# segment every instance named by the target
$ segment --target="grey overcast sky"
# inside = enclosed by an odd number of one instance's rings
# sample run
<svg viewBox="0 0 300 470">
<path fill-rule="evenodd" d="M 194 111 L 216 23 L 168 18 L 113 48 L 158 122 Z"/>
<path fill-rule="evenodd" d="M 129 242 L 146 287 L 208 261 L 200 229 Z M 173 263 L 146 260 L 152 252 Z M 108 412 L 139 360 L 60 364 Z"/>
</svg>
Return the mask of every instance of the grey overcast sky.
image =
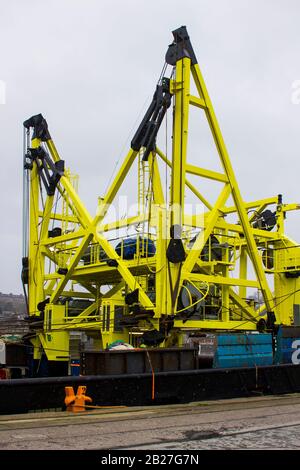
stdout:
<svg viewBox="0 0 300 470">
<path fill-rule="evenodd" d="M 98 0 L 0 0 L 0 79 L 6 83 L 6 104 L 0 104 L 0 145 L 1 167 L 0 178 L 1 238 L 0 291 L 21 293 L 20 275 L 22 228 L 22 124 L 25 119 L 40 112 L 46 117 L 50 130 L 63 159 L 72 170 L 80 175 L 80 196 L 94 214 L 98 196 L 102 195 L 121 151 L 143 106 L 151 96 L 162 67 L 167 46 L 172 40 L 171 30 L 183 25 L 187 26 L 199 63 L 205 78 L 238 179 L 244 199 L 250 200 L 282 193 L 285 201 L 300 202 L 299 176 L 300 172 L 300 105 L 292 104 L 292 83 L 300 78 L 300 4 L 298 0 Z M 300 240 L 300 212 L 289 216 L 287 230 L 293 238 Z M 202 166 L 209 167 L 208 155 Z"/>
</svg>

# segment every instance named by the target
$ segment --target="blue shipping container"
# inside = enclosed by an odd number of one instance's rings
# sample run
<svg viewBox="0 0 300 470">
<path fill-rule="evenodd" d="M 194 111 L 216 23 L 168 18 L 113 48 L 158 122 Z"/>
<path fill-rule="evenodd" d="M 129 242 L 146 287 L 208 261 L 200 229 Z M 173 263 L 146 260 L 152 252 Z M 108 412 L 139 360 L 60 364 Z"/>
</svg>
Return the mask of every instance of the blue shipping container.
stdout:
<svg viewBox="0 0 300 470">
<path fill-rule="evenodd" d="M 217 348 L 214 360 L 214 368 L 247 367 L 271 365 L 273 364 L 273 358 L 272 335 L 268 333 L 244 333 L 232 334 L 229 333 L 217 335 Z"/>
<path fill-rule="evenodd" d="M 294 361 L 299 361 L 300 355 L 297 351 L 300 345 L 300 326 L 280 326 L 278 331 L 275 358 L 275 363 L 279 364 L 300 363 Z"/>
</svg>

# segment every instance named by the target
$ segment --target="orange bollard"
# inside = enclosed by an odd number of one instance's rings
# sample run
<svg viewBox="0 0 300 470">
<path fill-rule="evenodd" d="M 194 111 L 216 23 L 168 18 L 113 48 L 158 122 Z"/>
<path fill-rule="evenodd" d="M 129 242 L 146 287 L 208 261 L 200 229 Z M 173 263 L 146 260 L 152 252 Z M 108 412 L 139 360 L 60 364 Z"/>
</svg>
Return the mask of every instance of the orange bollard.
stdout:
<svg viewBox="0 0 300 470">
<path fill-rule="evenodd" d="M 87 386 L 79 386 L 76 395 L 75 395 L 73 387 L 65 387 L 65 392 L 66 396 L 65 399 L 65 403 L 67 407 L 67 411 L 74 412 L 81 412 L 85 411 L 85 402 L 92 402 L 91 398 L 85 395 Z"/>
</svg>

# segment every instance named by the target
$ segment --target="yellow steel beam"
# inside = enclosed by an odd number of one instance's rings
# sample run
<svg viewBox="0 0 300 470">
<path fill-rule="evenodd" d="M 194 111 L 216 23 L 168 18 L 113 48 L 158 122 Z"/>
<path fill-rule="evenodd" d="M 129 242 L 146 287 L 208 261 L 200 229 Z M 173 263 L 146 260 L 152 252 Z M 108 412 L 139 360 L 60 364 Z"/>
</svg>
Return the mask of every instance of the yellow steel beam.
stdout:
<svg viewBox="0 0 300 470">
<path fill-rule="evenodd" d="M 157 205 L 163 205 L 165 204 L 165 200 L 162 185 L 156 156 L 154 152 L 152 152 L 149 157 L 149 167 L 153 170 L 151 171 L 152 185 L 154 203 Z"/>
<path fill-rule="evenodd" d="M 188 226 L 194 227 L 198 227 L 200 228 L 205 227 L 207 218 L 210 214 L 205 212 L 204 217 L 201 218 L 197 215 L 192 216 L 187 214 L 184 215 L 184 224 Z M 231 224 L 220 218 L 216 223 L 215 226 L 216 229 L 226 229 L 230 232 L 241 234 L 243 234 L 243 228 L 238 224 Z M 270 232 L 266 230 L 258 229 L 252 229 L 253 234 L 258 238 L 265 239 L 271 241 L 281 240 L 282 236 L 276 232 Z M 223 209 L 221 211 L 223 214 Z"/>
<path fill-rule="evenodd" d="M 48 232 L 49 224 L 51 216 L 51 211 L 53 203 L 54 196 L 47 196 L 44 208 L 41 224 L 40 243 L 42 244 L 44 241 L 48 236 Z"/>
<path fill-rule="evenodd" d="M 247 253 L 246 246 L 242 246 L 241 249 L 240 260 L 239 273 L 239 277 L 242 279 L 246 279 L 247 277 Z M 247 294 L 246 287 L 242 286 L 241 286 L 239 289 L 239 294 L 241 298 L 246 298 L 246 292 Z"/>
<path fill-rule="evenodd" d="M 46 256 L 54 263 L 57 265 L 58 265 L 58 259 L 55 253 L 51 251 L 48 247 L 42 246 L 40 251 Z"/>
<path fill-rule="evenodd" d="M 193 184 L 188 181 L 186 177 L 185 180 L 185 184 L 195 195 L 210 211 L 212 208 L 212 206 L 199 191 L 195 188 Z M 171 162 L 158 147 L 156 147 L 156 151 L 157 153 L 160 157 L 168 166 L 168 167 L 172 168 L 172 164 Z"/>
<path fill-rule="evenodd" d="M 275 232 L 270 232 L 266 230 L 256 229 L 252 229 L 252 232 L 255 237 L 263 239 L 274 240 L 279 240 L 280 236 Z M 216 228 L 227 228 L 229 231 L 234 232 L 241 234 L 243 234 L 243 228 L 239 225 L 234 224 L 230 224 L 225 221 L 221 219 L 216 223 Z"/>
<path fill-rule="evenodd" d="M 156 295 L 156 301 L 155 318 L 159 318 L 163 315 L 168 314 L 168 306 L 171 300 L 167 297 L 171 295 L 168 288 L 169 280 L 169 275 L 167 267 L 166 250 L 167 252 L 167 235 L 169 228 L 167 225 L 166 208 L 162 208 L 158 211 L 157 218 L 158 235 L 156 243 L 156 275 L 155 279 Z"/>
<path fill-rule="evenodd" d="M 103 199 L 102 203 L 98 209 L 98 212 L 93 221 L 93 225 L 95 226 L 101 222 L 105 216 L 108 210 L 110 205 L 114 199 L 121 186 L 133 163 L 136 157 L 138 152 L 137 152 L 132 149 L 130 149 L 124 161 L 115 178 Z"/>
<path fill-rule="evenodd" d="M 61 278 L 63 276 L 57 273 L 51 273 L 49 274 L 45 274 L 44 276 L 44 280 L 48 281 L 49 280 L 57 280 Z"/>
<path fill-rule="evenodd" d="M 274 197 L 267 198 L 255 201 L 249 202 L 244 202 L 244 208 L 247 209 L 254 209 L 264 205 L 265 206 L 271 205 L 273 204 L 277 204 L 278 200 L 278 196 L 274 196 Z M 237 212 L 237 207 L 235 206 L 231 206 L 229 207 L 225 207 L 221 210 L 226 214 Z"/>
<path fill-rule="evenodd" d="M 30 173 L 30 189 L 29 212 L 29 271 L 28 275 L 29 279 L 29 286 L 30 286 L 28 299 L 29 307 L 29 315 L 37 315 L 37 304 L 43 300 L 43 285 L 40 281 L 43 276 L 43 267 L 40 261 L 40 244 L 39 221 L 39 185 L 38 168 L 36 162 L 34 162 L 33 167 Z M 32 147 L 35 147 L 33 140 L 32 142 Z"/>
<path fill-rule="evenodd" d="M 215 225 L 217 220 L 220 215 L 220 208 L 223 207 L 230 193 L 230 188 L 229 184 L 226 184 L 221 192 L 215 205 L 209 214 L 206 223 L 205 230 L 198 235 L 192 247 L 189 252 L 187 257 L 183 265 L 183 271 L 187 272 L 191 272 L 195 265 L 203 248 L 209 237 Z"/>
<path fill-rule="evenodd" d="M 244 231 L 244 235 L 247 241 L 249 256 L 253 264 L 256 275 L 259 281 L 266 305 L 268 310 L 271 311 L 271 307 L 272 295 L 268 285 L 260 257 L 259 257 L 253 233 L 249 222 L 247 212 L 238 185 L 229 157 L 217 119 L 207 91 L 205 83 L 198 64 L 192 65 L 192 73 L 200 98 L 204 99 L 206 105 L 205 112 L 224 170 L 227 177 L 230 182 L 232 196 L 237 209 L 240 221 Z"/>
<path fill-rule="evenodd" d="M 92 321 L 86 322 L 82 321 L 75 323 L 67 323 L 63 326 L 62 330 L 71 330 L 86 331 L 90 331 L 88 330 L 94 331 L 96 330 L 101 331 L 102 323 L 103 322 L 98 320 L 96 321 Z M 91 319 L 94 316 L 90 316 Z"/>
<path fill-rule="evenodd" d="M 171 90 L 174 94 L 173 119 L 172 162 L 170 193 L 170 227 L 174 228 L 177 227 L 181 228 L 183 224 L 183 219 L 185 200 L 185 189 L 187 153 L 189 109 L 190 83 L 190 74 L 191 60 L 187 57 L 179 59 L 176 63 L 175 74 L 175 80 L 171 86 Z M 168 291 L 166 297 L 166 309 L 168 314 L 173 314 L 175 310 L 180 285 L 181 263 L 168 263 L 168 272 L 169 276 L 168 285 Z M 167 263 L 166 255 L 164 252 L 163 256 Z"/>
<path fill-rule="evenodd" d="M 86 282 L 80 282 L 79 284 L 87 290 L 95 297 L 97 297 L 98 293 L 98 290 L 94 287 L 90 284 L 92 283 Z"/>
<path fill-rule="evenodd" d="M 121 228 L 129 227 L 129 226 L 141 223 L 147 220 L 147 215 L 145 214 L 135 216 L 119 220 L 109 223 L 101 225 L 98 226 L 99 233 L 100 232 L 105 232 L 115 230 Z"/>
<path fill-rule="evenodd" d="M 101 295 L 101 299 L 104 299 L 112 297 L 122 289 L 125 285 L 124 280 L 123 280 L 117 284 L 110 289 L 105 294 Z"/>
<path fill-rule="evenodd" d="M 195 175 L 203 177 L 209 179 L 225 183 L 228 182 L 228 178 L 224 174 L 210 170 L 204 169 L 187 163 L 186 168 L 186 172 Z"/>
<path fill-rule="evenodd" d="M 84 319 L 84 320 L 88 317 L 99 307 L 100 301 L 101 300 L 97 300 L 94 302 L 85 309 L 75 318 L 69 321 L 68 322 L 68 318 L 66 318 L 66 322 L 69 324 L 79 323 L 80 321 Z M 72 314 L 72 312 L 69 313 Z"/>
<path fill-rule="evenodd" d="M 193 95 L 190 95 L 189 100 L 190 104 L 194 106 L 199 108 L 204 109 L 206 108 L 206 104 L 204 100 L 201 98 L 197 97 Z"/>
<path fill-rule="evenodd" d="M 77 266 L 74 270 L 74 280 L 78 280 L 80 277 L 80 283 L 82 283 L 81 280 L 85 276 L 86 278 L 90 278 L 98 274 L 105 273 L 109 274 L 114 272 L 118 268 L 110 267 L 107 263 L 103 262 L 102 263 L 89 265 L 81 265 Z M 134 272 L 138 268 L 142 268 L 145 273 L 149 267 L 148 272 L 155 267 L 155 260 L 156 256 L 154 256 L 150 258 L 143 258 L 131 260 L 122 260 L 128 270 Z"/>
<path fill-rule="evenodd" d="M 72 223 L 79 223 L 78 218 L 75 216 L 69 215 L 65 216 L 61 214 L 55 213 L 50 213 L 50 217 L 48 217 L 52 220 L 56 220 L 60 221 L 65 220 Z M 46 211 L 39 211 L 39 218 L 44 217 L 44 212 Z"/>
<path fill-rule="evenodd" d="M 170 190 L 171 220 L 171 225 L 177 225 L 182 226 L 182 222 L 184 207 L 185 183 L 186 161 L 186 157 L 188 137 L 189 99 L 190 93 L 190 78 L 191 60 L 186 57 L 176 62 L 176 74 L 174 86 L 174 100 L 173 133 L 171 186 Z"/>
<path fill-rule="evenodd" d="M 193 281 L 197 281 L 206 282 L 212 284 L 217 284 L 233 286 L 244 286 L 258 288 L 259 286 L 259 282 L 254 280 L 234 278 L 227 278 L 222 276 L 216 275 L 209 275 L 198 273 L 191 273 L 183 271 L 182 276 L 185 279 Z"/>
<path fill-rule="evenodd" d="M 75 291 L 69 290 L 71 291 L 63 291 L 61 294 L 62 297 L 73 298 L 73 297 L 76 298 L 89 299 L 93 300 L 94 298 L 93 294 L 92 294 L 88 292 Z M 51 294 L 53 290 L 54 289 L 51 287 L 45 288 L 45 295 L 51 295 Z"/>
<path fill-rule="evenodd" d="M 82 238 L 85 234 L 85 230 L 81 229 L 80 229 L 75 232 L 73 232 L 56 237 L 43 239 L 41 242 L 41 246 L 45 246 L 54 245 Z"/>
<path fill-rule="evenodd" d="M 175 319 L 174 323 L 174 327 L 183 330 L 188 330 L 190 331 L 194 329 L 199 330 L 199 329 L 218 330 L 232 330 L 236 331 L 241 330 L 256 330 L 256 323 L 249 321 L 231 321 L 225 322 L 221 320 L 190 320 L 184 321 Z"/>
<path fill-rule="evenodd" d="M 300 208 L 300 204 L 296 203 L 291 203 L 293 204 L 282 204 L 282 211 L 285 212 L 296 210 L 299 210 Z"/>
<path fill-rule="evenodd" d="M 242 309 L 247 316 L 251 319 L 257 321 L 258 314 L 247 304 L 243 298 L 242 298 L 231 289 L 230 288 L 229 295 L 230 297 L 233 302 Z"/>
</svg>

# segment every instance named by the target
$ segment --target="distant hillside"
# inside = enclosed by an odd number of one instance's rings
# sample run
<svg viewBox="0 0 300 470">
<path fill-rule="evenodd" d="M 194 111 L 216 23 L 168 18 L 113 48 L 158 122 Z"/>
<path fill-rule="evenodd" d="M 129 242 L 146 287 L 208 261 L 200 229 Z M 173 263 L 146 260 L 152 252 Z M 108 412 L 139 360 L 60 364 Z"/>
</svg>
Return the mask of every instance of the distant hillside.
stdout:
<svg viewBox="0 0 300 470">
<path fill-rule="evenodd" d="M 23 316 L 26 314 L 26 308 L 25 299 L 23 295 L 16 295 L 11 293 L 9 294 L 5 294 L 0 292 L 0 316 L 6 316 L 15 314 Z"/>
<path fill-rule="evenodd" d="M 25 299 L 23 295 L 19 295 L 9 294 L 0 293 L 0 335 L 13 335 L 17 334 L 22 335 L 28 332 L 28 325 L 26 321 L 24 321 L 24 316 L 26 316 L 26 308 Z"/>
</svg>

